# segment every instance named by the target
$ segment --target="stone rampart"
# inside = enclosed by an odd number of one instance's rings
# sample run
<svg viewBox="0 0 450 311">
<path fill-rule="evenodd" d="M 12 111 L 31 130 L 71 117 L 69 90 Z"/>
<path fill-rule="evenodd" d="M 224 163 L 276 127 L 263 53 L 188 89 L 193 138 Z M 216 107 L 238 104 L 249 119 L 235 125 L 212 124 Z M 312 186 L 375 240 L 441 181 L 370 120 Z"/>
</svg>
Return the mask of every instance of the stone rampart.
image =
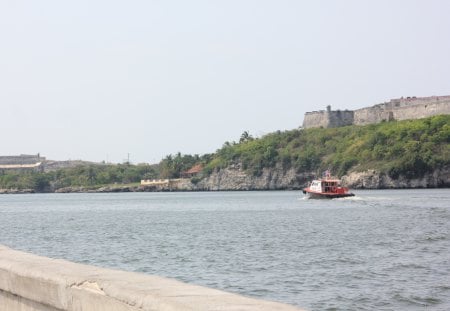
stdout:
<svg viewBox="0 0 450 311">
<path fill-rule="evenodd" d="M 431 96 L 429 97 L 407 97 L 405 98 L 393 99 L 386 103 L 384 103 L 387 107 L 388 108 L 392 108 L 390 109 L 397 108 L 406 107 L 416 105 L 426 105 L 435 103 L 439 103 L 446 102 L 450 101 L 450 96 Z"/>
<path fill-rule="evenodd" d="M 286 311 L 301 310 L 293 306 L 274 302 L 259 300 L 204 287 L 186 284 L 175 280 L 149 275 L 106 269 L 69 262 L 64 260 L 51 259 L 13 250 L 0 245 L 0 310 L 17 311 L 101 311 L 192 310 L 259 310 L 263 311 L 274 310 Z"/>
<path fill-rule="evenodd" d="M 322 110 L 322 111 L 307 112 L 304 117 L 303 126 L 305 128 L 323 127 L 324 128 L 328 127 L 329 122 L 328 121 L 328 116 L 327 112 Z"/>
<path fill-rule="evenodd" d="M 441 114 L 450 114 L 450 96 L 433 96 L 431 97 L 411 97 L 396 99 L 370 107 L 362 108 L 354 111 L 342 110 L 332 111 L 329 105 L 327 111 L 307 112 L 305 115 L 303 125 L 304 128 L 313 128 L 322 127 L 327 128 L 351 125 L 364 125 L 378 123 L 384 121 L 415 119 L 423 118 Z"/>
<path fill-rule="evenodd" d="M 329 122 L 328 127 L 332 128 L 333 127 L 338 127 L 351 125 L 353 124 L 354 116 L 354 112 L 352 111 L 347 110 L 341 111 L 342 110 L 338 110 L 336 111 L 331 111 L 329 112 L 328 121 Z"/>
<path fill-rule="evenodd" d="M 446 101 L 431 103 L 427 103 L 429 104 L 402 107 L 398 108 L 392 110 L 394 120 L 400 120 L 415 119 L 437 115 L 442 114 L 450 114 L 450 100 Z"/>
<path fill-rule="evenodd" d="M 354 111 L 354 116 L 353 125 L 364 125 L 378 123 L 384 121 L 392 121 L 392 113 L 386 110 L 381 106 L 377 105 L 372 107 L 359 109 Z"/>
<path fill-rule="evenodd" d="M 325 111 L 321 111 L 311 112 L 306 113 L 304 118 L 303 127 L 306 128 L 320 128 L 318 127 L 327 128 L 338 127 L 343 126 L 352 125 L 354 118 L 354 112 L 347 110 L 339 110 L 333 111 L 329 110 Z"/>
</svg>

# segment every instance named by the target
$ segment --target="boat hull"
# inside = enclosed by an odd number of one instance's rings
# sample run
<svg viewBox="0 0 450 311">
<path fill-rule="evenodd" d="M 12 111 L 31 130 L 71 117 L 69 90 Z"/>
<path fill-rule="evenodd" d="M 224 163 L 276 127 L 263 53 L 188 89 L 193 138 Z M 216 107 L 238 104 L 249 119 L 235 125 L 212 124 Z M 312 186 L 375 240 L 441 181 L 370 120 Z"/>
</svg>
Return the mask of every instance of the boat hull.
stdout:
<svg viewBox="0 0 450 311">
<path fill-rule="evenodd" d="M 329 199 L 351 197 L 355 195 L 350 192 L 348 188 L 340 186 L 340 180 L 335 178 L 322 178 L 324 179 L 313 180 L 309 185 L 309 186 L 303 189 L 303 193 L 307 195 L 308 198 L 319 199 Z"/>
<path fill-rule="evenodd" d="M 331 199 L 340 198 L 351 197 L 355 196 L 354 194 L 349 192 L 345 193 L 322 193 L 304 190 L 303 189 L 303 193 L 310 199 Z"/>
</svg>

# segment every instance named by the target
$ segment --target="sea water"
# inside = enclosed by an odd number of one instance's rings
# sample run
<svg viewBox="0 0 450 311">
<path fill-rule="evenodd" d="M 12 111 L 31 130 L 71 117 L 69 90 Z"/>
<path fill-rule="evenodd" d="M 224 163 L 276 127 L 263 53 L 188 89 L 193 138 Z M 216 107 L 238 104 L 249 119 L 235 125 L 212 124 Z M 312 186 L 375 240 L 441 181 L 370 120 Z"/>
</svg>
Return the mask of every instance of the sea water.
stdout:
<svg viewBox="0 0 450 311">
<path fill-rule="evenodd" d="M 450 189 L 431 190 L 397 190 L 355 191 L 357 197 L 331 200 L 305 200 L 300 191 L 269 192 L 130 193 L 110 194 L 50 194 L 0 195 L 0 244 L 52 258 L 62 258 L 81 263 L 170 277 L 183 281 L 259 298 L 293 304 L 309 310 L 450 310 Z"/>
</svg>

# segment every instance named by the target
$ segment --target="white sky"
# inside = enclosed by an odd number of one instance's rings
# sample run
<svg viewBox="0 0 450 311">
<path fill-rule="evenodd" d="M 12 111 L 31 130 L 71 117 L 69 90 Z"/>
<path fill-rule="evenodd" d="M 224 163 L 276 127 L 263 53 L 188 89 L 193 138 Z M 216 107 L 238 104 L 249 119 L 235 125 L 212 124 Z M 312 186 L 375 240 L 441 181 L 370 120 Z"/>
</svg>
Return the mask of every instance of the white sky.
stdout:
<svg viewBox="0 0 450 311">
<path fill-rule="evenodd" d="M 324 109 L 330 103 L 334 109 L 353 109 L 368 106 L 403 96 L 450 95 L 450 1 L 377 0 L 331 1 L 272 0 L 108 1 L 89 0 L 65 1 L 46 1 L 0 0 L 0 155 L 35 153 L 57 160 L 75 159 L 120 162 L 130 153 L 131 162 L 158 162 L 164 155 L 177 152 L 199 154 L 214 152 L 226 141 L 238 140 L 244 129 L 257 136 L 277 130 L 293 129 L 301 125 L 305 111 Z"/>
</svg>

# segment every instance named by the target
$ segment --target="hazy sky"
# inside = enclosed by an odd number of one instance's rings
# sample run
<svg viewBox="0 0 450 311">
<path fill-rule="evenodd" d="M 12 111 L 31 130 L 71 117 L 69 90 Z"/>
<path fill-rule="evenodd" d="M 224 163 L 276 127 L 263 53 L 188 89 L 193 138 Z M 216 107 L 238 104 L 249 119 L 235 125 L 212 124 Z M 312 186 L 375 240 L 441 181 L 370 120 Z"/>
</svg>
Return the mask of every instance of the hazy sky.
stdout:
<svg viewBox="0 0 450 311">
<path fill-rule="evenodd" d="M 38 153 L 55 160 L 78 159 L 97 161 L 121 162 L 130 153 L 131 162 L 157 162 L 165 155 L 177 152 L 199 154 L 214 152 L 226 141 L 238 140 L 244 129 L 257 136 L 277 130 L 293 129 L 301 125 L 305 111 L 324 109 L 329 103 L 336 109 L 360 108 L 403 96 L 450 95 L 450 1 L 413 0 L 341 1 L 262 0 L 116 1 L 79 0 L 75 1 L 45 1 L 0 0 L 0 128 L 1 132 L 0 155 Z"/>
</svg>

